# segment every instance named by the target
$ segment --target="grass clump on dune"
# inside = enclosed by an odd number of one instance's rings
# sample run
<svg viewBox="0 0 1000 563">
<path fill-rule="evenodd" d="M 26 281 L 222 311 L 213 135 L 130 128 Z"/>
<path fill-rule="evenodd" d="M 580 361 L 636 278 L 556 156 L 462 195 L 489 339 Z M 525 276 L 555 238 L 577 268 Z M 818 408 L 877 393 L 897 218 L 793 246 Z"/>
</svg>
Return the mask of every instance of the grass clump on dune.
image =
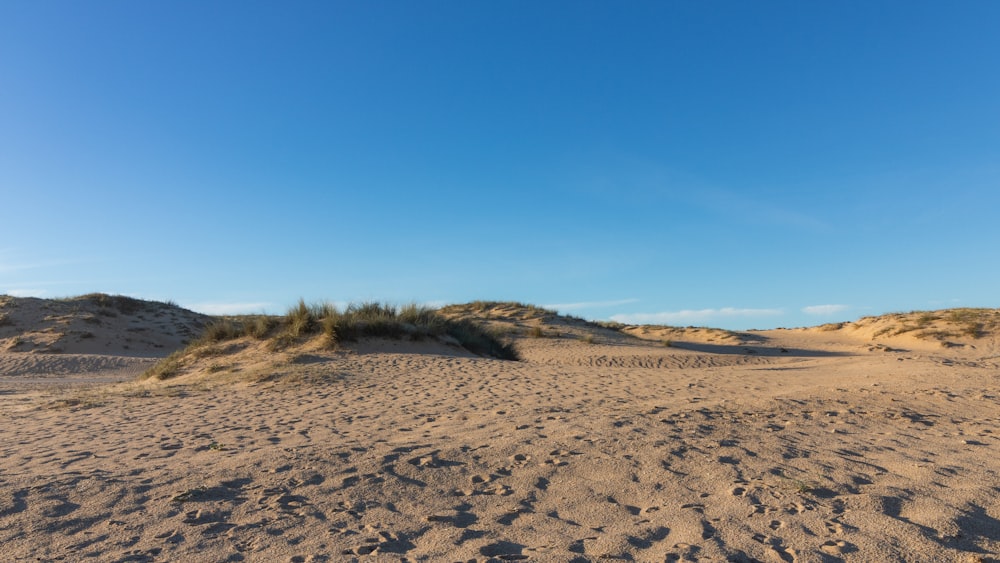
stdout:
<svg viewBox="0 0 1000 563">
<path fill-rule="evenodd" d="M 323 335 L 331 347 L 368 337 L 420 340 L 431 338 L 450 338 L 471 352 L 506 360 L 519 360 L 516 350 L 512 344 L 504 342 L 492 331 L 469 319 L 448 319 L 433 309 L 412 304 L 400 307 L 378 302 L 366 302 L 350 305 L 341 311 L 331 303 L 306 304 L 302 299 L 283 316 L 260 315 L 223 317 L 208 325 L 200 337 L 189 345 L 187 349 L 174 353 L 143 374 L 142 379 L 166 379 L 176 376 L 180 371 L 185 357 L 195 356 L 198 349 L 220 342 L 247 337 L 267 341 L 270 351 L 277 351 L 307 339 Z"/>
<path fill-rule="evenodd" d="M 488 301 L 478 300 L 466 304 L 458 305 L 450 305 L 442 308 L 442 312 L 450 315 L 461 314 L 473 314 L 480 317 L 493 318 L 529 319 L 534 318 L 551 318 L 559 315 L 556 311 L 534 305 L 512 301 Z"/>
<path fill-rule="evenodd" d="M 110 313 L 115 312 L 127 315 L 133 315 L 146 309 L 159 306 L 165 304 L 149 301 L 147 301 L 123 295 L 112 295 L 101 293 L 91 293 L 70 298 L 61 299 L 61 301 L 70 302 L 91 303 Z"/>
<path fill-rule="evenodd" d="M 427 338 L 450 337 L 467 349 L 475 353 L 510 360 L 518 359 L 516 352 L 511 344 L 501 342 L 496 335 L 479 324 L 468 320 L 454 320 L 443 317 L 436 310 L 412 304 L 400 307 L 378 302 L 366 302 L 350 305 L 342 311 L 327 303 L 309 306 L 300 300 L 299 304 L 291 310 L 285 323 L 285 332 L 293 338 L 321 333 L 327 337 L 331 344 L 353 341 L 366 337 L 420 340 Z"/>
</svg>

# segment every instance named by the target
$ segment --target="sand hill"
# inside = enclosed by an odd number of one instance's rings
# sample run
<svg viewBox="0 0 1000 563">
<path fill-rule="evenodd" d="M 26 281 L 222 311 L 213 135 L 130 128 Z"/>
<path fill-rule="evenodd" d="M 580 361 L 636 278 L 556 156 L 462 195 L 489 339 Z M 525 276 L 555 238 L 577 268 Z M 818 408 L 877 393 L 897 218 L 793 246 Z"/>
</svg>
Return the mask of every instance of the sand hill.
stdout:
<svg viewBox="0 0 1000 563">
<path fill-rule="evenodd" d="M 18 377 L 18 383 L 61 377 L 68 383 L 114 381 L 136 376 L 159 359 L 184 346 L 203 331 L 210 318 L 170 304 L 102 294 L 92 294 L 68 299 L 46 299 L 0 296 L 0 378 Z"/>
<path fill-rule="evenodd" d="M 472 352 L 443 324 L 400 323 L 392 339 L 331 337 L 321 327 L 287 336 L 293 324 L 281 319 L 262 332 L 225 329 L 173 357 L 181 366 L 166 377 L 79 389 L 17 386 L 18 375 L 4 375 L 0 473 L 0 549 L 7 560 L 203 561 L 996 561 L 1000 546 L 1000 404 L 995 309 L 865 319 L 839 326 L 739 333 L 707 329 L 601 325 L 518 304 L 482 302 L 438 310 L 445 319 L 481 323 L 517 349 L 518 361 Z"/>
</svg>

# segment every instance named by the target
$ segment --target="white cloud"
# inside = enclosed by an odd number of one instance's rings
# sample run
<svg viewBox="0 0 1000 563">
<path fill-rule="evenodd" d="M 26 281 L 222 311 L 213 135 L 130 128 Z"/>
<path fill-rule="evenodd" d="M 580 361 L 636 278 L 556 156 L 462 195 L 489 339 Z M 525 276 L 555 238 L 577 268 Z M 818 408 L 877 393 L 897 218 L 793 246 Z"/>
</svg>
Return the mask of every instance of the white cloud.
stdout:
<svg viewBox="0 0 1000 563">
<path fill-rule="evenodd" d="M 739 317 L 774 316 L 784 314 L 782 309 L 761 309 L 725 307 L 717 309 L 713 308 L 696 310 L 684 310 L 671 312 L 649 313 L 617 314 L 611 317 L 612 321 L 630 324 L 686 324 L 699 323 L 721 318 Z"/>
<path fill-rule="evenodd" d="M 40 268 L 45 266 L 45 264 L 37 263 L 18 263 L 0 262 L 0 273 L 7 273 Z"/>
<path fill-rule="evenodd" d="M 8 295 L 15 297 L 41 297 L 48 292 L 42 289 L 25 289 L 10 289 L 5 292 Z"/>
<path fill-rule="evenodd" d="M 825 305 L 818 305 L 803 307 L 802 312 L 812 315 L 829 315 L 844 311 L 851 307 L 847 305 L 837 304 L 829 304 Z"/>
<path fill-rule="evenodd" d="M 556 304 L 547 304 L 543 305 L 544 308 L 565 311 L 590 308 L 597 308 L 618 306 L 638 302 L 638 299 L 623 299 L 619 300 L 599 301 L 587 302 L 583 302 Z"/>
<path fill-rule="evenodd" d="M 182 304 L 182 307 L 198 312 L 210 315 L 227 315 L 260 313 L 270 306 L 272 303 L 264 302 L 225 302 L 223 303 L 204 303 Z"/>
<path fill-rule="evenodd" d="M 19 261 L 7 257 L 14 254 L 10 249 L 0 249 L 0 273 L 7 273 L 48 268 L 62 266 L 78 264 L 86 261 L 82 258 L 72 259 L 66 259 L 35 261 Z"/>
</svg>

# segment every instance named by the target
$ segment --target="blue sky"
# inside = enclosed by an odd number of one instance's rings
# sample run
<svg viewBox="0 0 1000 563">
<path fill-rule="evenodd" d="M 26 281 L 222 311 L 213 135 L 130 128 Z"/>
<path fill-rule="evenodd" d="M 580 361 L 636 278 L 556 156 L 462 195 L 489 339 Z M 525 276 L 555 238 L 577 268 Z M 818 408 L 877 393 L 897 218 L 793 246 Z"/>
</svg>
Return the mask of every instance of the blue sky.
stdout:
<svg viewBox="0 0 1000 563">
<path fill-rule="evenodd" d="M 811 325 L 889 311 L 1000 305 L 1000 224 L 1000 2 L 955 2 L 507 2 L 205 2 L 57 1 L 0 3 L 0 293 L 57 297 L 96 291 L 170 300 L 206 312 L 281 312 L 298 299 L 447 303 L 481 299 L 529 301 L 588 318 L 745 329 Z"/>
</svg>

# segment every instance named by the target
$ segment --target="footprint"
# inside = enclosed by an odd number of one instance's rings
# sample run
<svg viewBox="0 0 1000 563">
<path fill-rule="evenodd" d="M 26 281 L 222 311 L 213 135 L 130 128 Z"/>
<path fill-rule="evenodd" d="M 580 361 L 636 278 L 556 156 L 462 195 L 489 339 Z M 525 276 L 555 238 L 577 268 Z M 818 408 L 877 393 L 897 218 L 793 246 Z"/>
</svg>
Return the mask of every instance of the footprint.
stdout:
<svg viewBox="0 0 1000 563">
<path fill-rule="evenodd" d="M 482 490 L 482 494 L 489 495 L 506 496 L 512 494 L 513 490 L 509 486 L 505 485 L 497 485 L 490 487 L 488 487 Z"/>
<path fill-rule="evenodd" d="M 437 468 L 439 464 L 437 459 L 435 453 L 423 456 L 419 456 L 408 460 L 408 463 L 419 468 Z"/>
<path fill-rule="evenodd" d="M 796 502 L 788 504 L 784 507 L 785 511 L 791 514 L 799 514 L 804 512 L 807 510 L 812 510 L 812 507 L 805 505 L 801 503 Z"/>
<path fill-rule="evenodd" d="M 702 530 L 701 536 L 703 540 L 708 540 L 715 536 L 717 530 L 707 521 L 704 520 L 701 522 Z"/>
<path fill-rule="evenodd" d="M 798 559 L 796 559 L 794 550 L 787 549 L 780 545 L 773 545 L 769 547 L 770 554 L 787 563 L 793 563 Z"/>
<path fill-rule="evenodd" d="M 841 540 L 829 540 L 820 545 L 820 550 L 829 555 L 838 556 L 848 551 L 851 546 L 848 542 Z"/>
<path fill-rule="evenodd" d="M 522 467 L 528 464 L 532 458 L 532 456 L 525 454 L 516 454 L 510 457 L 510 459 L 516 466 L 520 466 Z"/>
</svg>

